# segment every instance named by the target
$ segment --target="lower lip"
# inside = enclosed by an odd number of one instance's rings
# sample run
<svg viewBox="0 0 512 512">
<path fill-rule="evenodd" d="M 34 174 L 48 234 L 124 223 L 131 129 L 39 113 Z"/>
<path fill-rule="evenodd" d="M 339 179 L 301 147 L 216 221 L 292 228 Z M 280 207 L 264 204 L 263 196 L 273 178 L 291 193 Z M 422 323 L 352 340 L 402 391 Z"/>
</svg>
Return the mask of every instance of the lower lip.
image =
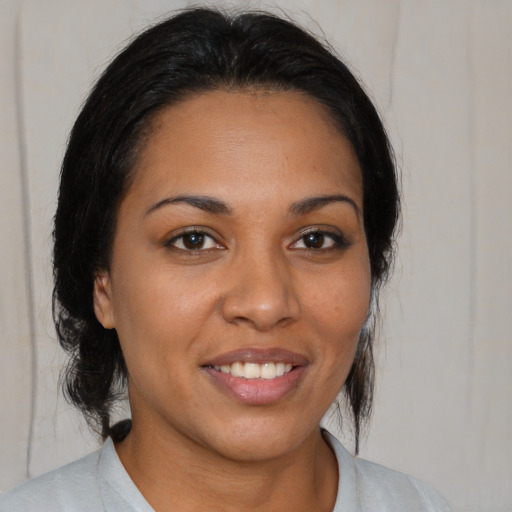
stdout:
<svg viewBox="0 0 512 512">
<path fill-rule="evenodd" d="M 299 366 L 281 376 L 273 379 L 246 379 L 242 377 L 235 377 L 230 374 L 223 373 L 210 367 L 204 368 L 215 384 L 224 392 L 244 403 L 250 405 L 269 405 L 278 402 L 286 397 L 294 391 L 298 386 L 307 367 Z"/>
</svg>

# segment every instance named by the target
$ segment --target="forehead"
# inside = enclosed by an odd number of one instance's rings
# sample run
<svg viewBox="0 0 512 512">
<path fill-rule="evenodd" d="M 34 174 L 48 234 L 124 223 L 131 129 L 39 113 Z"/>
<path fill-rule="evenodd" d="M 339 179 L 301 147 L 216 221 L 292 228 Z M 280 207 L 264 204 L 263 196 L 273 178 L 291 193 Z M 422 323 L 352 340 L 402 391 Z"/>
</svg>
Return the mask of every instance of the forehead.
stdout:
<svg viewBox="0 0 512 512">
<path fill-rule="evenodd" d="M 330 193 L 330 188 L 343 188 L 345 192 L 351 192 L 359 204 L 362 194 L 361 172 L 352 146 L 336 126 L 327 109 L 305 94 L 287 91 L 236 91 L 216 90 L 191 96 L 176 104 L 165 108 L 155 116 L 147 133 L 135 167 L 134 188 L 159 191 L 174 187 L 180 192 L 194 192 L 207 190 L 209 194 L 225 194 L 227 186 L 236 188 L 241 192 L 264 194 L 271 191 L 287 194 L 292 188 L 299 196 L 314 193 Z M 319 190 L 309 190 L 313 186 Z"/>
</svg>

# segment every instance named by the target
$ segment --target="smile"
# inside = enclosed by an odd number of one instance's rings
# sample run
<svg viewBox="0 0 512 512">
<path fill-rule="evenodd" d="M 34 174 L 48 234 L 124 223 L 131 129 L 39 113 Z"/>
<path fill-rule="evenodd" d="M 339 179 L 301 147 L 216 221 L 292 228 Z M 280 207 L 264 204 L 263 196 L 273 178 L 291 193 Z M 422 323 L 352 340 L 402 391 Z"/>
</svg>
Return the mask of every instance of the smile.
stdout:
<svg viewBox="0 0 512 512">
<path fill-rule="evenodd" d="M 293 366 L 291 363 L 277 362 L 266 362 L 262 364 L 238 361 L 230 365 L 213 366 L 214 369 L 223 373 L 232 375 L 234 377 L 241 377 L 245 379 L 262 379 L 271 380 L 282 376 L 292 370 Z"/>
<path fill-rule="evenodd" d="M 222 354 L 206 362 L 202 367 L 217 390 L 226 396 L 248 405 L 269 405 L 281 401 L 294 392 L 305 377 L 310 362 L 304 355 L 278 348 L 245 348 Z"/>
</svg>

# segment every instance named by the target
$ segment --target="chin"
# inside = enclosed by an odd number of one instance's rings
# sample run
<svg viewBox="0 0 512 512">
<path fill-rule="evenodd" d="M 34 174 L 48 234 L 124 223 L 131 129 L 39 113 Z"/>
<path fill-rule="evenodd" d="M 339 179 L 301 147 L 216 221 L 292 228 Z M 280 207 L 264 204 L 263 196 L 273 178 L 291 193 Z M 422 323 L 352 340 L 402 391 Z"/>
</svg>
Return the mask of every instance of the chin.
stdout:
<svg viewBox="0 0 512 512">
<path fill-rule="evenodd" d="M 259 421 L 253 419 L 231 423 L 229 426 L 224 425 L 216 432 L 210 431 L 211 448 L 229 459 L 240 462 L 262 462 L 281 457 L 292 452 L 314 433 L 316 427 L 308 428 L 302 424 L 293 422 L 290 418 L 278 419 L 263 418 Z"/>
</svg>

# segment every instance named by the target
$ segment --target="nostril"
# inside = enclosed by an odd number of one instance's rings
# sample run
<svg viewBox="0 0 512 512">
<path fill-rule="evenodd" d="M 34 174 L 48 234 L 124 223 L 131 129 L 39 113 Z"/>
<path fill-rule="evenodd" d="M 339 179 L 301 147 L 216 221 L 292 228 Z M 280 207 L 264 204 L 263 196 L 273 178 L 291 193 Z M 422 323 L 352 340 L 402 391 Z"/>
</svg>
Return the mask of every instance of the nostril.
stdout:
<svg viewBox="0 0 512 512">
<path fill-rule="evenodd" d="M 275 297 L 259 297 L 254 293 L 246 294 L 232 294 L 224 299 L 222 305 L 222 314 L 225 320 L 231 323 L 248 324 L 259 330 L 267 330 L 277 326 L 283 326 L 293 321 L 298 318 L 300 312 L 300 308 L 296 299 L 291 299 L 287 296 Z"/>
<path fill-rule="evenodd" d="M 230 273 L 226 277 L 224 293 L 221 303 L 222 315 L 227 322 L 239 324 L 247 324 L 258 330 L 266 330 L 279 326 L 283 326 L 295 320 L 300 314 L 300 306 L 299 299 L 295 291 L 293 276 L 285 261 L 280 260 L 273 248 L 266 251 L 259 247 L 253 248 L 253 250 L 240 252 L 236 263 L 230 267 Z"/>
</svg>

